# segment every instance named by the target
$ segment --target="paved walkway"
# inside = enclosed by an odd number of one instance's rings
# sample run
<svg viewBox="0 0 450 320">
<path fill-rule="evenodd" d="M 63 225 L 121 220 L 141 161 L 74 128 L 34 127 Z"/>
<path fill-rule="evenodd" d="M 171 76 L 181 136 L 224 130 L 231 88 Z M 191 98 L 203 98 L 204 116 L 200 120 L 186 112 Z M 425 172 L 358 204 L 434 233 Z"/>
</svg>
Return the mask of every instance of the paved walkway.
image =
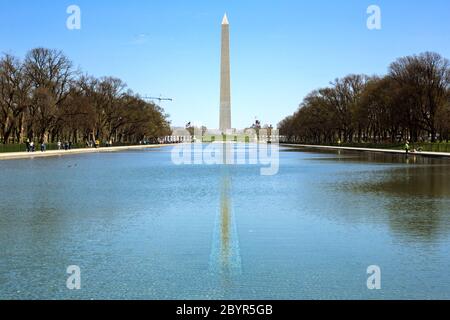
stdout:
<svg viewBox="0 0 450 320">
<path fill-rule="evenodd" d="M 327 150 L 345 150 L 349 151 L 372 152 L 387 153 L 396 154 L 405 154 L 404 150 L 383 149 L 369 148 L 362 148 L 346 147 L 324 146 L 311 145 L 291 144 L 281 144 L 284 146 L 294 147 L 313 148 Z M 450 153 L 430 152 L 410 152 L 410 155 L 430 156 L 433 157 L 446 157 L 450 158 Z"/>
<path fill-rule="evenodd" d="M 52 150 L 44 152 L 39 151 L 33 152 L 35 153 L 22 152 L 0 153 L 0 160 L 24 159 L 28 159 L 44 157 L 50 157 L 70 155 L 79 154 L 96 153 L 109 152 L 117 152 L 129 150 L 139 150 L 146 149 L 163 147 L 168 145 L 139 145 L 137 146 L 111 147 L 97 148 L 99 149 L 91 148 L 87 148 L 67 150 Z"/>
</svg>

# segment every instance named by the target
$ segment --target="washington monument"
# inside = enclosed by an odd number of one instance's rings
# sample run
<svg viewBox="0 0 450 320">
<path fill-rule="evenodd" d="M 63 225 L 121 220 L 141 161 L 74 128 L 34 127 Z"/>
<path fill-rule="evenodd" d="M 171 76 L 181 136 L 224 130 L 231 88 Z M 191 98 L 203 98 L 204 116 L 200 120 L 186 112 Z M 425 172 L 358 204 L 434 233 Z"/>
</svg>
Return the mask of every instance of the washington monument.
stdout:
<svg viewBox="0 0 450 320">
<path fill-rule="evenodd" d="M 232 129 L 231 124 L 231 88 L 230 65 L 230 52 L 229 29 L 229 24 L 228 19 L 226 13 L 223 18 L 222 24 L 221 55 L 221 67 L 220 110 L 220 131 L 225 134 Z"/>
</svg>

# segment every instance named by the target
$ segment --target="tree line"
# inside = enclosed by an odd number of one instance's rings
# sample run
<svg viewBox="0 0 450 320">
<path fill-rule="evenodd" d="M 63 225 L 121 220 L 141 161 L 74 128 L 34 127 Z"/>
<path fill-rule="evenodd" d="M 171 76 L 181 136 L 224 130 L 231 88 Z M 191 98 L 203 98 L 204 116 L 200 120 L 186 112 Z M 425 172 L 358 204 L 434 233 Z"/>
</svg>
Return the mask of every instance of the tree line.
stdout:
<svg viewBox="0 0 450 320">
<path fill-rule="evenodd" d="M 286 141 L 296 143 L 333 144 L 338 142 L 347 143 L 398 143 L 408 140 L 412 142 L 425 142 L 448 141 L 450 137 L 450 65 L 449 60 L 436 53 L 426 52 L 421 54 L 399 58 L 389 66 L 388 74 L 384 76 L 350 75 L 336 80 L 328 87 L 315 90 L 308 95 L 301 104 L 297 112 L 281 121 L 278 127 Z"/>
<path fill-rule="evenodd" d="M 63 52 L 44 48 L 38 48 L 30 50 L 23 60 L 9 54 L 3 54 L 0 58 L 0 144 L 21 143 L 27 140 L 41 142 L 69 141 L 76 143 L 87 141 L 111 141 L 115 143 L 136 143 L 142 141 L 155 141 L 159 138 L 171 134 L 170 124 L 164 110 L 155 104 L 146 101 L 133 91 L 120 79 L 112 77 L 96 78 L 83 73 L 74 67 L 73 63 Z"/>
</svg>

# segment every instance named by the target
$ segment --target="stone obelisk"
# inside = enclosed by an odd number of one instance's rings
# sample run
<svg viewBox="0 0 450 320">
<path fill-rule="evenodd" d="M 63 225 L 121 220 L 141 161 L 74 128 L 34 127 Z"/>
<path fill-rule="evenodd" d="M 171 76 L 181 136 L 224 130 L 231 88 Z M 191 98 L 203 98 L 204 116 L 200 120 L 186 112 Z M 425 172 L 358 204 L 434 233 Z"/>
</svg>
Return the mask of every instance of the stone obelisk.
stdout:
<svg viewBox="0 0 450 320">
<path fill-rule="evenodd" d="M 230 45 L 229 24 L 228 19 L 225 13 L 222 23 L 221 56 L 221 77 L 220 100 L 220 131 L 225 134 L 232 129 L 231 124 L 231 87 L 230 64 Z"/>
</svg>

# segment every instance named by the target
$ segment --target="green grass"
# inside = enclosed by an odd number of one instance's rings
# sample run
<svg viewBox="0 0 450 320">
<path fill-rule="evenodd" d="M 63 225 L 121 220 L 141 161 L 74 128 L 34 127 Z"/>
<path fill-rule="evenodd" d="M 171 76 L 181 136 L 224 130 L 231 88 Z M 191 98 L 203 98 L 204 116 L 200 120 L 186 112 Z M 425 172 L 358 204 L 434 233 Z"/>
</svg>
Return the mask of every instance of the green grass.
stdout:
<svg viewBox="0 0 450 320">
<path fill-rule="evenodd" d="M 22 152 L 26 152 L 26 145 L 24 144 L 0 144 L 0 153 Z M 113 147 L 122 147 L 140 145 L 137 143 L 114 143 Z M 46 144 L 46 149 L 47 151 L 54 150 L 58 150 L 58 146 L 57 143 L 49 143 L 51 144 Z M 82 149 L 87 148 L 85 143 L 78 143 L 76 144 L 72 144 L 71 148 L 74 149 Z M 40 144 L 36 143 L 35 144 L 35 152 L 39 151 L 40 153 Z M 107 147 L 106 143 L 101 143 L 100 147 Z M 62 149 L 64 149 L 64 146 L 62 146 Z"/>
<path fill-rule="evenodd" d="M 432 152 L 437 152 L 450 153 L 450 143 L 444 143 L 434 143 L 433 144 L 429 143 L 419 143 L 415 145 L 414 144 L 414 148 L 420 148 L 423 150 L 421 151 Z"/>
<path fill-rule="evenodd" d="M 404 150 L 405 143 L 398 144 L 400 143 L 394 144 L 386 144 L 364 143 L 347 143 L 339 144 L 330 144 L 330 146 L 345 147 L 364 148 L 385 149 L 400 150 Z M 433 152 L 450 153 L 450 143 L 443 142 L 441 143 L 410 143 L 411 151 L 415 149 L 420 150 L 426 152 Z"/>
<path fill-rule="evenodd" d="M 24 144 L 0 144 L 0 153 L 17 152 L 26 152 L 26 145 Z M 46 144 L 46 150 L 58 150 L 58 147 L 56 143 L 51 143 L 53 144 Z M 86 146 L 83 144 L 73 144 L 71 149 L 76 149 L 83 148 Z M 40 151 L 40 144 L 35 144 L 35 151 Z"/>
<path fill-rule="evenodd" d="M 13 152 L 21 152 L 26 151 L 26 147 L 25 144 L 0 144 L 0 153 Z"/>
<path fill-rule="evenodd" d="M 250 138 L 248 135 L 228 135 L 226 138 L 227 141 L 241 142 L 246 141 L 244 142 L 249 143 L 251 139 Z M 202 137 L 202 142 L 205 143 L 209 143 L 217 141 L 221 141 L 223 138 L 222 136 L 218 135 L 217 136 L 213 135 L 206 135 Z"/>
<path fill-rule="evenodd" d="M 22 152 L 26 152 L 26 145 L 24 144 L 0 144 L 0 153 Z M 49 144 L 46 144 L 46 149 L 47 151 L 54 150 L 58 150 L 58 146 L 57 143 L 53 143 Z M 85 143 L 80 143 L 76 144 L 72 144 L 71 148 L 74 149 L 81 149 L 86 148 L 86 147 Z M 121 143 L 117 143 L 112 146 L 118 147 L 121 146 L 126 146 L 137 145 L 136 143 L 134 144 Z M 40 144 L 35 144 L 35 152 L 40 151 Z M 102 143 L 101 147 L 106 147 L 106 145 Z M 62 146 L 63 150 L 64 146 Z"/>
</svg>

